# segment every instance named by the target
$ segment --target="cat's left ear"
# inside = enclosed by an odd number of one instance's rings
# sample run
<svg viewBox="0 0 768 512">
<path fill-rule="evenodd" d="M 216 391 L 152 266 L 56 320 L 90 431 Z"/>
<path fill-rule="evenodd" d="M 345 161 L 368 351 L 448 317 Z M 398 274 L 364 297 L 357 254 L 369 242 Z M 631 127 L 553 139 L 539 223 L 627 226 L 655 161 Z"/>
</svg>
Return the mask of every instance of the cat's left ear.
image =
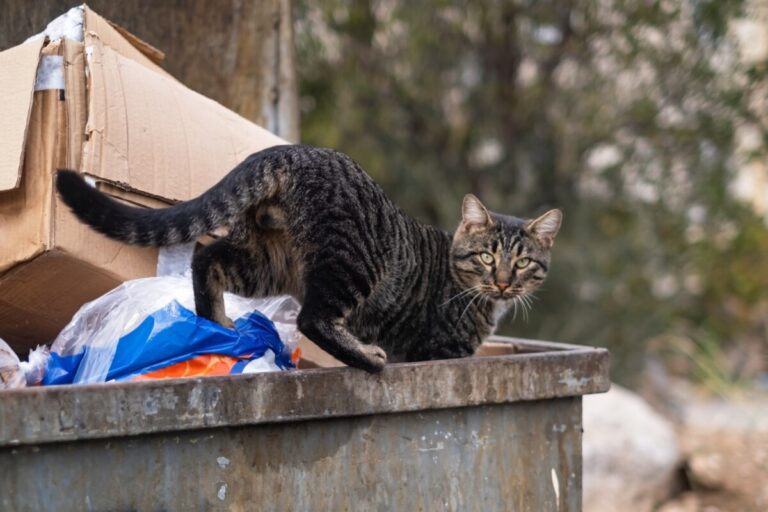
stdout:
<svg viewBox="0 0 768 512">
<path fill-rule="evenodd" d="M 530 221 L 526 224 L 526 229 L 548 248 L 552 246 L 554 239 L 558 232 L 561 226 L 563 215 L 561 210 L 554 209 L 547 212 L 534 220 Z"/>
</svg>

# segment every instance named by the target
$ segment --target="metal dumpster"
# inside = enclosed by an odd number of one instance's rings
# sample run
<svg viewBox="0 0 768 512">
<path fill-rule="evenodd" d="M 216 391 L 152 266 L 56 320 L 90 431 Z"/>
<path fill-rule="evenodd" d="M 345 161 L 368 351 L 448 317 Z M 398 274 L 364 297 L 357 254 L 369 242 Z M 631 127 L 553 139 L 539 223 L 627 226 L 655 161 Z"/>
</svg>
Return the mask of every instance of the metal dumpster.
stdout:
<svg viewBox="0 0 768 512">
<path fill-rule="evenodd" d="M 509 355 L 390 365 L 378 376 L 348 368 L 317 369 L 229 377 L 28 389 L 0 392 L 0 510 L 130 510 L 419 511 L 581 511 L 581 395 L 606 391 L 609 387 L 609 355 L 604 349 L 522 340 L 496 338 L 507 346 Z"/>
</svg>

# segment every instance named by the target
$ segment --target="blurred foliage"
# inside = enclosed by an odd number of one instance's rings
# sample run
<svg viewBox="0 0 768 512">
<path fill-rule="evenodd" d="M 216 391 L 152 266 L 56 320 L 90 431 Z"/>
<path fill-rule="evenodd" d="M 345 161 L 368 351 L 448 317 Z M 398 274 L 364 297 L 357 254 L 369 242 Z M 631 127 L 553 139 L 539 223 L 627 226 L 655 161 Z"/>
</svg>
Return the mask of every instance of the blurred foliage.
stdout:
<svg viewBox="0 0 768 512">
<path fill-rule="evenodd" d="M 766 64 L 744 62 L 730 22 L 750 15 L 743 2 L 718 0 L 650 1 L 486 0 L 482 1 L 302 0 L 296 6 L 303 142 L 338 148 L 352 155 L 409 214 L 452 230 L 458 220 L 461 197 L 475 192 L 492 210 L 530 218 L 555 205 L 565 210 L 565 224 L 554 248 L 553 267 L 529 322 L 507 320 L 499 331 L 504 334 L 607 346 L 614 351 L 614 379 L 630 384 L 642 362 L 648 340 L 666 335 L 705 336 L 708 352 L 757 343 L 765 345 L 768 331 L 768 232 L 765 219 L 732 192 L 743 165 L 766 160 Z"/>
</svg>

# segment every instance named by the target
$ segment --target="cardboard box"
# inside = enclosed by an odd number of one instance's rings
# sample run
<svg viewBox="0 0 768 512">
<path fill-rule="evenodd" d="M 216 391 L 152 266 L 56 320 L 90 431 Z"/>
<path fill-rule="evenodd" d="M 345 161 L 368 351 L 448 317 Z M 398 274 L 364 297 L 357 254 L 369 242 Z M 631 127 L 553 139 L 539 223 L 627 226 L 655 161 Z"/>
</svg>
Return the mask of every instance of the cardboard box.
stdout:
<svg viewBox="0 0 768 512">
<path fill-rule="evenodd" d="M 301 336 L 298 346 L 300 350 L 300 358 L 297 366 L 300 369 L 341 367 L 346 365 L 323 350 L 306 337 Z M 501 356 L 515 354 L 524 351 L 517 345 L 509 342 L 502 342 L 489 340 L 482 343 L 478 348 L 474 355 L 476 357 L 484 357 Z"/>
<path fill-rule="evenodd" d="M 49 343 L 84 302 L 94 299 L 125 280 L 156 274 L 157 249 L 128 246 L 107 239 L 78 222 L 56 195 L 53 185 L 54 170 L 65 167 L 79 170 L 92 180 L 94 185 L 113 196 L 138 205 L 157 207 L 192 198 L 206 190 L 249 154 L 285 141 L 181 84 L 158 65 L 164 54 L 84 6 L 69 11 L 68 30 L 31 40 L 0 53 L 0 100 L 4 109 L 0 121 L 0 335 L 19 353 L 38 343 Z"/>
</svg>

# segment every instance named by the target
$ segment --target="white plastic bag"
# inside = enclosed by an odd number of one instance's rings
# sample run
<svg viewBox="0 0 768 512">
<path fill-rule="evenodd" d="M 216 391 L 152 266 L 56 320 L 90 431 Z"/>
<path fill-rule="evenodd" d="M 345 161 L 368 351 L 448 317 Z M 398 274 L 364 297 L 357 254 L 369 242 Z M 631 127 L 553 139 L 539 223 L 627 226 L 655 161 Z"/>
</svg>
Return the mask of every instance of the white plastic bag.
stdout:
<svg viewBox="0 0 768 512">
<path fill-rule="evenodd" d="M 28 361 L 20 361 L 16 354 L 4 340 L 0 339 L 0 390 L 7 389 L 22 388 L 27 386 L 38 385 L 43 380 L 49 356 L 48 348 L 44 346 L 39 346 L 35 349 L 31 350 Z"/>
</svg>

